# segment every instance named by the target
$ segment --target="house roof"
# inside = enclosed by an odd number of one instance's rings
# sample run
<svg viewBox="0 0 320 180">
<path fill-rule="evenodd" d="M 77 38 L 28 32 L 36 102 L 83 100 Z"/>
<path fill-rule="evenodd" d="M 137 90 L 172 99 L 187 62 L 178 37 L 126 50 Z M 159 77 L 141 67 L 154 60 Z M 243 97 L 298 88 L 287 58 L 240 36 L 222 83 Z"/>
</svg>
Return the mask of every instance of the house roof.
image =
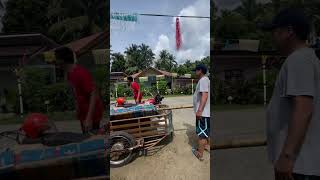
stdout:
<svg viewBox="0 0 320 180">
<path fill-rule="evenodd" d="M 123 72 L 110 72 L 110 76 L 127 76 L 127 74 Z"/>
<path fill-rule="evenodd" d="M 169 72 L 157 69 L 153 67 L 150 67 L 140 72 L 136 73 L 132 75 L 130 75 L 134 78 L 138 77 L 138 76 L 144 72 L 145 72 L 150 69 L 154 70 L 158 72 L 163 75 L 171 77 L 173 75 Z"/>
<path fill-rule="evenodd" d="M 76 55 L 80 55 L 85 53 L 93 47 L 99 44 L 100 43 L 105 43 L 107 46 L 109 39 L 107 31 L 102 32 L 96 33 L 78 40 L 66 44 L 66 46 L 70 47 L 76 54 Z"/>
<path fill-rule="evenodd" d="M 0 34 L 0 58 L 3 57 L 13 57 L 15 56 L 20 57 L 24 55 L 29 56 L 30 56 L 42 50 L 46 50 L 59 46 L 57 43 L 52 40 L 41 34 Z"/>
</svg>

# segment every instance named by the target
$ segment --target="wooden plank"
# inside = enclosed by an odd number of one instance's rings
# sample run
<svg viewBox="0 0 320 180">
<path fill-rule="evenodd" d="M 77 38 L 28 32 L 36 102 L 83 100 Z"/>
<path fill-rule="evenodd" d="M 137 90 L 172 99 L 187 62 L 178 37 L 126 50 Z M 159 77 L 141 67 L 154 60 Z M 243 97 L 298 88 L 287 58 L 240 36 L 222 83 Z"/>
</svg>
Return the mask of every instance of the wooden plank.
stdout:
<svg viewBox="0 0 320 180">
<path fill-rule="evenodd" d="M 141 119 L 148 119 L 157 117 L 161 117 L 169 115 L 169 113 L 164 113 L 164 114 L 149 116 L 148 116 L 133 118 L 126 119 L 114 120 L 110 121 L 110 123 L 119 122 L 127 121 L 131 121 Z"/>
<path fill-rule="evenodd" d="M 193 105 L 177 105 L 179 106 L 169 107 L 159 108 L 156 110 L 171 110 L 182 109 L 193 108 Z"/>
<path fill-rule="evenodd" d="M 254 137 L 250 137 L 252 138 L 244 139 L 237 139 L 235 138 L 227 140 L 221 141 L 223 142 L 214 143 L 212 147 L 211 145 L 211 150 L 228 149 L 232 148 L 236 148 L 253 147 L 264 146 L 268 143 L 266 143 L 266 139 L 264 138 Z"/>
<path fill-rule="evenodd" d="M 145 127 L 130 129 L 125 129 L 121 130 L 124 131 L 128 133 L 140 132 L 138 133 L 140 133 L 145 130 L 151 130 L 155 129 L 155 130 L 160 127 L 164 127 L 164 128 L 167 126 L 163 125 L 159 125 L 157 126 Z"/>
<path fill-rule="evenodd" d="M 153 120 L 155 121 L 150 120 L 150 121 L 134 123 L 125 124 L 121 125 L 112 125 L 112 122 L 110 128 L 112 130 L 125 128 L 129 127 L 133 127 L 141 125 L 156 124 L 160 122 L 163 122 L 167 120 Z"/>
</svg>

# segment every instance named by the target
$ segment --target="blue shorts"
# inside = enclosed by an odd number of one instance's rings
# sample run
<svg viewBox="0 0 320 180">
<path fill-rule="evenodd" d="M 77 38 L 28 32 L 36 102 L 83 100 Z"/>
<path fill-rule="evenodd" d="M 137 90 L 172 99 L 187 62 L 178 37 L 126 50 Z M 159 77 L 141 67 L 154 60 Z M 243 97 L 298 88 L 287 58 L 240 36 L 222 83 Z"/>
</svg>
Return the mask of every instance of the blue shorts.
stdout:
<svg viewBox="0 0 320 180">
<path fill-rule="evenodd" d="M 196 120 L 196 132 L 200 139 L 201 138 L 209 138 L 210 136 L 210 117 L 201 117 L 201 119 L 200 120 Z"/>
</svg>

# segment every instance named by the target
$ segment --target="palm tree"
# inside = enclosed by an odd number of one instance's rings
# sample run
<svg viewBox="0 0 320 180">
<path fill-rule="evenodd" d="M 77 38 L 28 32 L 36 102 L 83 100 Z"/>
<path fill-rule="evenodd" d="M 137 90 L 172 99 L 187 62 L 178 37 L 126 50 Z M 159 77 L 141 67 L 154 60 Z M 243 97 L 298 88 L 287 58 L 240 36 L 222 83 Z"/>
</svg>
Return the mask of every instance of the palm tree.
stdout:
<svg viewBox="0 0 320 180">
<path fill-rule="evenodd" d="M 175 57 L 166 50 L 162 50 L 159 55 L 159 59 L 156 61 L 155 66 L 158 70 L 159 69 L 167 71 L 172 71 L 176 68 L 177 68 L 178 63 L 175 61 Z"/>
<path fill-rule="evenodd" d="M 49 29 L 49 34 L 55 36 L 58 41 L 69 41 L 101 31 L 102 29 L 106 27 L 107 20 L 106 19 L 107 15 L 104 13 L 108 11 L 108 6 L 107 0 L 71 0 L 67 1 L 59 0 L 50 0 L 49 10 L 47 16 L 52 25 Z"/>
<path fill-rule="evenodd" d="M 114 72 L 124 72 L 126 69 L 126 62 L 123 54 L 119 53 L 113 53 L 112 55 L 111 53 L 111 58 L 112 62 L 111 71 Z"/>
<path fill-rule="evenodd" d="M 150 47 L 142 43 L 139 47 L 140 54 L 139 63 L 138 67 L 140 68 L 144 68 L 152 66 L 155 54 L 152 51 Z"/>
<path fill-rule="evenodd" d="M 238 7 L 236 11 L 246 18 L 246 20 L 250 21 L 254 21 L 256 16 L 257 16 L 258 12 L 258 4 L 257 4 L 256 0 L 241 0 L 241 4 L 240 7 Z"/>
</svg>

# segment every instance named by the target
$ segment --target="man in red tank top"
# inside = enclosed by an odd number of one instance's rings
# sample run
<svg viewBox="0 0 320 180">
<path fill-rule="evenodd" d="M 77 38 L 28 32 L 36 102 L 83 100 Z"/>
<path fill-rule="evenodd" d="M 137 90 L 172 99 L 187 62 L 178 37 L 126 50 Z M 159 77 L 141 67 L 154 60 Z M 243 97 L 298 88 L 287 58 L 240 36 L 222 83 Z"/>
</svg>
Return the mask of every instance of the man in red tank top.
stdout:
<svg viewBox="0 0 320 180">
<path fill-rule="evenodd" d="M 74 63 L 74 59 L 75 55 L 71 49 L 67 47 L 61 47 L 55 50 L 55 54 L 57 61 L 57 65 L 61 67 L 64 71 L 66 73 L 66 77 L 68 82 L 71 86 L 73 88 L 73 92 L 75 96 L 75 103 L 76 107 L 77 117 L 80 121 L 83 133 L 85 133 L 91 130 L 98 130 L 100 126 L 100 122 L 102 118 L 104 109 L 102 100 L 98 93 L 93 79 L 88 70 L 83 67 L 79 65 Z"/>
<path fill-rule="evenodd" d="M 133 89 L 134 99 L 136 103 L 137 104 L 141 103 L 142 97 L 142 92 L 141 92 L 139 84 L 137 82 L 133 81 L 133 79 L 130 75 L 127 79 L 128 81 L 129 86 L 130 84 L 132 91 Z"/>
</svg>

